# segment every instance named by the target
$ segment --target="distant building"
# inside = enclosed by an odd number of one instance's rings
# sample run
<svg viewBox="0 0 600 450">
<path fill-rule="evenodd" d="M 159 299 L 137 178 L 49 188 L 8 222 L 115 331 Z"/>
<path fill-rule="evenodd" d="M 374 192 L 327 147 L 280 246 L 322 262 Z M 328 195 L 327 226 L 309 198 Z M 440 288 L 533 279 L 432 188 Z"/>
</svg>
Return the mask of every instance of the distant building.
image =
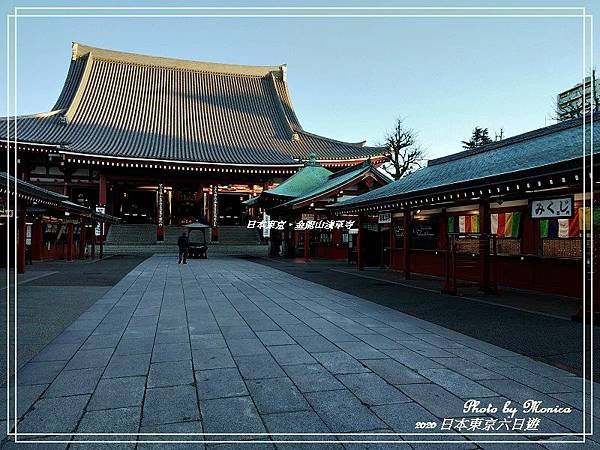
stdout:
<svg viewBox="0 0 600 450">
<path fill-rule="evenodd" d="M 562 121 L 582 116 L 583 99 L 585 95 L 585 110 L 586 114 L 592 110 L 597 110 L 598 106 L 598 92 L 600 92 L 600 80 L 596 79 L 594 72 L 592 76 L 586 77 L 584 83 L 580 83 L 569 89 L 558 94 L 557 99 L 557 108 L 556 112 L 558 121 Z M 594 85 L 594 91 L 592 94 L 592 85 Z"/>
</svg>

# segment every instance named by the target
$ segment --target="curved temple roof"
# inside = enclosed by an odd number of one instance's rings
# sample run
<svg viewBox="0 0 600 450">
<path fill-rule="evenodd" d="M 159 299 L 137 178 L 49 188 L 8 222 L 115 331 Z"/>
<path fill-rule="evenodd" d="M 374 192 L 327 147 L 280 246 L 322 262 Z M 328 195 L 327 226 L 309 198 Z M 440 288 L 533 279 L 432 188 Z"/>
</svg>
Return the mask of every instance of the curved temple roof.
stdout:
<svg viewBox="0 0 600 450">
<path fill-rule="evenodd" d="M 19 142 L 60 145 L 62 152 L 89 156 L 214 164 L 243 164 L 261 166 L 299 166 L 298 160 L 306 160 L 313 151 L 324 164 L 359 160 L 382 155 L 383 148 L 366 146 L 362 143 L 346 143 L 308 133 L 302 129 L 291 104 L 286 79 L 286 66 L 242 66 L 169 59 L 101 49 L 74 43 L 71 65 L 62 91 L 51 112 L 18 117 L 17 129 Z M 11 120 L 10 138 L 14 140 L 14 126 Z"/>
</svg>

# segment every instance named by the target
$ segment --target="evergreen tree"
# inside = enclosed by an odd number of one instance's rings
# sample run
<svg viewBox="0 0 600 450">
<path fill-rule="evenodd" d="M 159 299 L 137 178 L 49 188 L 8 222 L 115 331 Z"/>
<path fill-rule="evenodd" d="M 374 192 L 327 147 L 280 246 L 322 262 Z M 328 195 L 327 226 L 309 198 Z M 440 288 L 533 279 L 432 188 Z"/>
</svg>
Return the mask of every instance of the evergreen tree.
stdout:
<svg viewBox="0 0 600 450">
<path fill-rule="evenodd" d="M 476 148 L 494 142 L 489 136 L 489 132 L 487 128 L 483 128 L 476 126 L 469 141 L 462 141 L 463 148 L 468 149 Z"/>
</svg>

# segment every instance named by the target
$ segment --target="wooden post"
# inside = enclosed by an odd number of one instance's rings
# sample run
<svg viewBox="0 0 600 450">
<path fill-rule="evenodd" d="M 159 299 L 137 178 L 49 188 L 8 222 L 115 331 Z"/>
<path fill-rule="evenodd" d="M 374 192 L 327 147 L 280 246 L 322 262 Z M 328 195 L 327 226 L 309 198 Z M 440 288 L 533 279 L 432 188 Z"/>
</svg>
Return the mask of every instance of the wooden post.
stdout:
<svg viewBox="0 0 600 450">
<path fill-rule="evenodd" d="M 80 232 L 79 249 L 79 253 L 78 257 L 81 259 L 85 258 L 86 240 L 86 225 L 85 221 L 82 220 L 80 223 Z"/>
<path fill-rule="evenodd" d="M 102 231 L 99 237 L 99 258 L 103 258 L 103 251 L 104 239 L 104 235 Z M 104 228 L 104 223 L 101 222 L 101 230 L 105 229 Z"/>
<path fill-rule="evenodd" d="M 91 243 L 91 258 L 94 259 L 95 257 L 95 253 L 96 235 L 95 236 L 96 221 L 92 221 Z"/>
<path fill-rule="evenodd" d="M 194 198 L 195 207 L 197 212 L 197 216 L 196 217 L 198 221 L 206 223 L 206 219 L 204 217 L 204 205 L 203 184 L 196 184 L 196 190 Z"/>
<path fill-rule="evenodd" d="M 443 208 L 441 213 L 439 217 L 439 221 L 438 225 L 439 229 L 438 242 L 438 246 L 439 250 L 448 250 L 448 218 L 445 207 Z"/>
<path fill-rule="evenodd" d="M 73 259 L 73 245 L 74 241 L 73 238 L 73 227 L 74 227 L 73 223 L 67 223 L 67 245 L 66 260 L 68 261 L 72 261 Z"/>
<path fill-rule="evenodd" d="M 71 167 L 64 167 L 62 168 L 63 176 L 63 195 L 64 195 L 70 198 L 71 196 L 71 189 L 72 175 L 74 171 Z"/>
<path fill-rule="evenodd" d="M 388 248 L 389 256 L 389 264 L 388 268 L 391 269 L 393 268 L 393 263 L 395 251 L 395 246 L 396 242 L 395 235 L 395 229 L 393 217 L 390 223 L 389 238 L 389 250 Z"/>
<path fill-rule="evenodd" d="M 310 258 L 310 230 L 306 229 L 304 231 L 304 259 L 307 260 Z"/>
<path fill-rule="evenodd" d="M 403 252 L 404 272 L 404 276 L 407 280 L 411 278 L 411 266 L 410 262 L 411 258 L 410 250 L 411 242 L 411 212 L 409 208 L 404 211 L 403 222 L 404 231 L 403 234 Z"/>
<path fill-rule="evenodd" d="M 26 214 L 24 210 L 20 210 L 17 222 L 17 273 L 25 273 L 26 246 Z"/>
<path fill-rule="evenodd" d="M 357 245 L 356 244 L 357 250 L 357 269 L 360 271 L 364 270 L 364 258 L 363 239 L 364 235 L 363 222 L 363 216 L 359 216 L 358 224 Z"/>
<path fill-rule="evenodd" d="M 43 236 L 43 232 L 41 220 L 37 219 L 33 223 L 32 227 L 31 246 L 31 256 L 32 260 L 41 260 L 42 256 Z"/>
<path fill-rule="evenodd" d="M 479 249 L 479 286 L 480 290 L 486 293 L 490 293 L 492 291 L 490 281 L 490 245 L 489 236 L 491 231 L 489 201 L 483 198 L 479 205 L 480 236 Z"/>
<path fill-rule="evenodd" d="M 101 206 L 105 207 L 107 204 L 107 183 L 106 176 L 104 173 L 100 173 L 99 176 L 99 181 L 98 202 L 98 206 Z"/>
</svg>

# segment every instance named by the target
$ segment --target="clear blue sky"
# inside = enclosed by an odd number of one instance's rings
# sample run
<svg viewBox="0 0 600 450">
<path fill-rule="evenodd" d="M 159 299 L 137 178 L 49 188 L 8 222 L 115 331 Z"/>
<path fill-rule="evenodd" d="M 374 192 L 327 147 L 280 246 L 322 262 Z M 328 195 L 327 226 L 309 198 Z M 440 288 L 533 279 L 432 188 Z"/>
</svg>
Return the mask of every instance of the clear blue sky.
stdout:
<svg viewBox="0 0 600 450">
<path fill-rule="evenodd" d="M 18 24 L 18 109 L 21 114 L 46 111 L 52 106 L 61 89 L 69 65 L 71 41 L 119 50 L 171 57 L 229 63 L 267 65 L 287 63 L 292 98 L 302 125 L 309 131 L 346 141 L 368 140 L 369 144 L 378 144 L 400 115 L 417 133 L 430 158 L 461 150 L 460 140 L 468 138 L 475 124 L 489 128 L 492 135 L 502 127 L 506 137 L 543 126 L 551 113 L 556 94 L 580 81 L 582 73 L 582 22 L 580 18 L 143 18 L 47 18 L 20 18 Z M 15 6 L 61 6 L 84 5 L 82 1 L 38 2 L 3 2 L 2 11 L 6 14 Z M 600 11 L 594 2 L 532 1 L 527 6 L 586 6 L 591 14 Z M 2 70 L 0 74 L 0 115 L 6 115 L 6 49 L 2 46 Z M 434 6 L 463 6 L 475 3 L 437 1 Z M 238 2 L 234 5 L 269 5 L 269 2 Z M 130 1 L 127 5 L 155 5 L 160 3 Z M 490 6 L 521 4 L 495 0 Z M 211 3 L 186 2 L 179 5 L 207 6 Z M 327 5 L 314 1 L 287 5 Z M 114 1 L 86 3 L 107 5 L 124 3 Z M 365 1 L 343 5 L 374 5 Z M 6 36 L 6 21 L 2 19 L 2 34 Z M 270 2 L 283 7 L 283 2 Z M 401 2 L 386 3 L 401 6 Z"/>
</svg>

